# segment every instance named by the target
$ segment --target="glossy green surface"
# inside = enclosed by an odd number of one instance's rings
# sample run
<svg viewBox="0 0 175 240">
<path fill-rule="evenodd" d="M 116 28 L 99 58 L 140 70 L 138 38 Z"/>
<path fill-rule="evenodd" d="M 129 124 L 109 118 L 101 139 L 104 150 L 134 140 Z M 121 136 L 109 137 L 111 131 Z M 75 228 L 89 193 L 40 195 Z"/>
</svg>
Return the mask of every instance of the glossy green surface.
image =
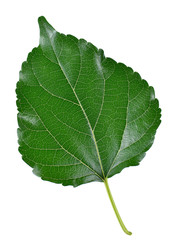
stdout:
<svg viewBox="0 0 175 240">
<path fill-rule="evenodd" d="M 149 87 L 146 81 L 141 79 L 140 75 L 128 67 L 109 58 L 105 58 L 102 50 L 98 50 L 96 47 L 82 39 L 79 40 L 70 35 L 66 35 L 56 32 L 52 26 L 48 23 L 44 17 L 39 17 L 40 35 L 40 45 L 29 53 L 27 61 L 23 63 L 19 81 L 17 85 L 17 99 L 19 130 L 18 128 L 19 149 L 24 161 L 33 168 L 34 173 L 45 180 L 66 185 L 70 185 L 77 186 L 81 184 L 93 181 L 101 181 L 114 175 L 126 167 L 138 165 L 153 142 L 155 133 L 160 123 L 160 110 L 158 105 L 158 101 L 154 96 L 154 91 L 152 87 Z"/>
</svg>

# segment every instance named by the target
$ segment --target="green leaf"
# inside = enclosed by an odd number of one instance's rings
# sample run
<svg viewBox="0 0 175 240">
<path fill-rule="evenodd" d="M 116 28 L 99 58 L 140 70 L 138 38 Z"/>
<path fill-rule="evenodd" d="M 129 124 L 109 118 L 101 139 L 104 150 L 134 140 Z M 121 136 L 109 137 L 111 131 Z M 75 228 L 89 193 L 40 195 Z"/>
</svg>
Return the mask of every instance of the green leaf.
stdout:
<svg viewBox="0 0 175 240">
<path fill-rule="evenodd" d="M 39 17 L 40 35 L 40 45 L 29 53 L 27 61 L 23 63 L 19 81 L 17 85 L 17 93 L 18 119 L 19 127 L 18 131 L 19 145 L 19 150 L 24 161 L 33 168 L 33 172 L 44 180 L 62 184 L 75 186 L 94 181 L 106 182 L 107 179 L 120 172 L 126 167 L 138 165 L 145 155 L 145 153 L 152 145 L 156 131 L 160 123 L 160 110 L 158 105 L 158 101 L 155 97 L 153 88 L 135 72 L 130 68 L 121 63 L 117 63 L 113 59 L 104 57 L 103 50 L 97 48 L 83 39 L 79 40 L 71 35 L 60 34 L 48 23 L 44 17 Z"/>
</svg>

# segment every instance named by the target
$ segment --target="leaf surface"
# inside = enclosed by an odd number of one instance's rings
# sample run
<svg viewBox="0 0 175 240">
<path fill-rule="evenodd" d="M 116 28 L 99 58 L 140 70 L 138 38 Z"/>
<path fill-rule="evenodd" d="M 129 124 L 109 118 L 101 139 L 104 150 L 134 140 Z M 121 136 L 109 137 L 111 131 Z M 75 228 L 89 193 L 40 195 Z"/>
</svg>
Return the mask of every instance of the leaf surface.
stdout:
<svg viewBox="0 0 175 240">
<path fill-rule="evenodd" d="M 153 88 L 135 72 L 130 68 L 124 65 L 104 56 L 103 50 L 97 48 L 83 39 L 78 39 L 70 35 L 60 34 L 48 23 L 44 17 L 39 17 L 40 35 L 40 45 L 29 53 L 27 61 L 23 63 L 19 81 L 17 85 L 17 93 L 18 119 L 19 127 L 18 131 L 19 145 L 19 150 L 22 155 L 24 161 L 33 168 L 33 172 L 44 180 L 62 184 L 75 186 L 94 181 L 102 181 L 120 172 L 126 167 L 138 165 L 145 155 L 145 153 L 152 145 L 156 131 L 160 123 L 160 111 L 157 98 L 155 99 Z"/>
</svg>

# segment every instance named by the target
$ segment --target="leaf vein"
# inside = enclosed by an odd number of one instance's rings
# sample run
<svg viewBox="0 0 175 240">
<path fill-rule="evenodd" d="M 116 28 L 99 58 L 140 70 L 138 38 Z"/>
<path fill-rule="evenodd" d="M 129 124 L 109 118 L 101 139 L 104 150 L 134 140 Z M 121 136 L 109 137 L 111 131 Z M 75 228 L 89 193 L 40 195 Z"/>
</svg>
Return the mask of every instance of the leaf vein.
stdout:
<svg viewBox="0 0 175 240">
<path fill-rule="evenodd" d="M 32 65 L 31 67 L 33 74 L 37 81 L 40 87 L 44 90 L 49 94 L 52 95 L 52 96 L 62 100 L 67 101 L 78 106 L 80 105 L 70 100 L 59 96 L 54 94 L 49 91 L 41 84 L 39 80 L 35 74 L 33 70 L 33 69 Z M 45 54 L 44 56 L 46 57 Z M 49 58 L 48 60 L 50 60 Z"/>
</svg>

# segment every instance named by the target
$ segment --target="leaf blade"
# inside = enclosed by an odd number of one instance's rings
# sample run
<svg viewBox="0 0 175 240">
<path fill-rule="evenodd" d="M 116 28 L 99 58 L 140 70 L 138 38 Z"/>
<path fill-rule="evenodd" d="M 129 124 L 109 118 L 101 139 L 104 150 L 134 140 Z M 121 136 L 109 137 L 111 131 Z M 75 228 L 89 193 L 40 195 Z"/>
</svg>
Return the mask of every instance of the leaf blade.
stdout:
<svg viewBox="0 0 175 240">
<path fill-rule="evenodd" d="M 40 35 L 40 45 L 29 54 L 27 61 L 22 65 L 22 69 L 17 87 L 18 107 L 19 137 L 20 151 L 24 160 L 28 164 L 34 168 L 34 172 L 43 179 L 65 185 L 69 184 L 75 186 L 92 181 L 104 181 L 105 177 L 110 177 L 121 171 L 126 167 L 138 165 L 153 142 L 155 133 L 160 123 L 160 111 L 157 100 L 155 99 L 153 88 L 149 87 L 146 81 L 141 79 L 141 77 L 130 68 L 109 58 L 105 58 L 103 50 L 98 50 L 96 47 L 82 39 L 79 40 L 71 35 L 66 35 L 58 33 L 47 21 L 44 17 L 39 17 Z M 70 168 L 72 167 L 71 171 L 65 170 Z"/>
</svg>

